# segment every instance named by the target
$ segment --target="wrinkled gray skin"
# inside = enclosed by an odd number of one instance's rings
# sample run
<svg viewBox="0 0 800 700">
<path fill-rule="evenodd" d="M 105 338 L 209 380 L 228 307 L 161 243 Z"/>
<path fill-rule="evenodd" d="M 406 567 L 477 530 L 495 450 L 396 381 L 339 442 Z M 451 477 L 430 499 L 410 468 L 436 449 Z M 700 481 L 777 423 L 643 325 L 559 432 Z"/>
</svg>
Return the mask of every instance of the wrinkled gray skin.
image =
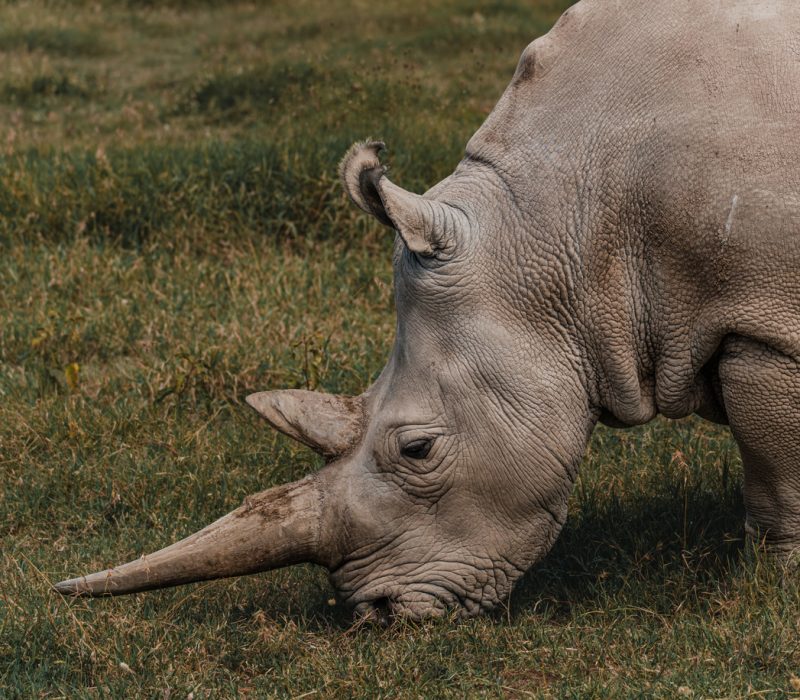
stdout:
<svg viewBox="0 0 800 700">
<path fill-rule="evenodd" d="M 188 540 L 141 563 L 58 584 L 60 592 L 97 594 L 127 592 L 311 560 L 327 566 L 340 597 L 364 615 L 436 616 L 451 607 L 467 615 L 489 610 L 507 596 L 515 580 L 550 549 L 566 518 L 568 499 L 587 440 L 598 419 L 619 427 L 642 424 L 659 413 L 675 419 L 694 413 L 730 425 L 744 457 L 747 529 L 783 555 L 800 548 L 800 27 L 800 4 L 793 0 L 582 1 L 567 12 L 552 31 L 525 49 L 512 81 L 453 174 L 420 197 L 391 184 L 377 158 L 379 143 L 356 144 L 341 163 L 344 184 L 353 201 L 399 232 L 394 257 L 398 324 L 396 344 L 384 372 L 364 395 L 353 400 L 301 392 L 266 392 L 248 399 L 273 425 L 318 450 L 331 461 L 321 472 L 299 483 L 260 494 L 230 516 L 247 521 L 272 544 L 209 530 L 192 537 L 234 544 L 210 553 Z"/>
</svg>

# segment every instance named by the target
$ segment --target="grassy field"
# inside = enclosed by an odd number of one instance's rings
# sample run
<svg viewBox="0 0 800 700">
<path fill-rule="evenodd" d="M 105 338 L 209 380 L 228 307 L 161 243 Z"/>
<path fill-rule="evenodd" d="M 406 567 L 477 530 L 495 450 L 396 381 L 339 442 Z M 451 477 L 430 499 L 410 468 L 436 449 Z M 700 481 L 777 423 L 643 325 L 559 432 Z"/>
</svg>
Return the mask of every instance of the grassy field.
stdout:
<svg viewBox="0 0 800 700">
<path fill-rule="evenodd" d="M 0 698 L 453 697 L 800 698 L 800 597 L 796 578 L 788 581 L 742 539 L 741 463 L 728 431 L 697 421 L 659 422 L 631 431 L 596 430 L 572 501 L 570 521 L 553 552 L 523 580 L 506 608 L 485 619 L 376 628 L 355 626 L 335 602 L 323 571 L 306 567 L 111 600 L 64 600 L 50 593 L 50 582 L 124 561 L 186 535 L 239 504 L 245 495 L 316 469 L 316 457 L 268 429 L 242 402 L 248 391 L 288 386 L 358 393 L 379 373 L 393 338 L 389 234 L 347 204 L 335 178 L 337 161 L 351 142 L 371 135 L 388 141 L 395 180 L 418 192 L 448 173 L 509 79 L 522 47 L 553 24 L 566 0 L 456 0 L 388 3 L 306 1 L 250 4 L 15 2 L 0 5 L 0 675 Z"/>
</svg>

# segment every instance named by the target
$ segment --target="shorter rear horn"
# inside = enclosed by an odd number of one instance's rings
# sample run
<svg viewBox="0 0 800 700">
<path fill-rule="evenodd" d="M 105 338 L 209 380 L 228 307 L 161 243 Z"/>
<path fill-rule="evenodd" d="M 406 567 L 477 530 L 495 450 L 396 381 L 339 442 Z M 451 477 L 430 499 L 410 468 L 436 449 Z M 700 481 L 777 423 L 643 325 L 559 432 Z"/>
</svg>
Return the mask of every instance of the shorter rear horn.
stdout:
<svg viewBox="0 0 800 700">
<path fill-rule="evenodd" d="M 363 431 L 363 402 L 361 397 L 347 397 L 306 390 L 280 390 L 255 393 L 246 397 L 246 401 L 276 429 L 311 448 L 328 459 L 340 457 L 351 449 L 359 440 Z"/>
</svg>

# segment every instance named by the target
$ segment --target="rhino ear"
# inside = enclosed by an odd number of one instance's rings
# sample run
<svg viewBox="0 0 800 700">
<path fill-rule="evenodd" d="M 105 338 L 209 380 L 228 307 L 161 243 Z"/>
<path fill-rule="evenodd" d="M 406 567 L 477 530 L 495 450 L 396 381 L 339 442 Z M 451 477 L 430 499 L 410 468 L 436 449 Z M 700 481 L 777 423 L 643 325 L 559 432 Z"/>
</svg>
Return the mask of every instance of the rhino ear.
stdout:
<svg viewBox="0 0 800 700">
<path fill-rule="evenodd" d="M 246 402 L 265 418 L 273 427 L 313 449 L 327 458 L 337 457 L 349 451 L 358 441 L 363 431 L 363 406 L 361 397 L 343 397 L 317 392 L 298 390 L 286 390 L 255 393 L 246 397 Z"/>
<path fill-rule="evenodd" d="M 394 226 L 385 209 L 378 190 L 378 183 L 385 175 L 387 167 L 380 163 L 379 154 L 386 147 L 382 141 L 368 141 L 358 142 L 352 145 L 339 164 L 339 174 L 344 188 L 351 200 L 364 211 L 376 217 L 382 224 L 392 227 Z"/>
<path fill-rule="evenodd" d="M 386 167 L 379 161 L 379 152 L 386 147 L 382 141 L 366 141 L 354 144 L 341 161 L 339 169 L 344 188 L 355 204 L 398 232 L 409 250 L 419 255 L 429 257 L 444 257 L 454 246 L 459 228 L 467 225 L 463 211 L 445 203 L 406 191 L 391 182 L 386 176 Z"/>
</svg>

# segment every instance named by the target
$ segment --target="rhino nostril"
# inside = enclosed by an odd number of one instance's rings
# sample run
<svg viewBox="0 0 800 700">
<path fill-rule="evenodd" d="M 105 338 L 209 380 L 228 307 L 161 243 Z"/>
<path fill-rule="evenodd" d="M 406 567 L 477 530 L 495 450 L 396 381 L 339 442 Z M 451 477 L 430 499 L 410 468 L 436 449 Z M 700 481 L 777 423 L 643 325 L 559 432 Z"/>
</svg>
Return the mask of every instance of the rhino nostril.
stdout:
<svg viewBox="0 0 800 700">
<path fill-rule="evenodd" d="M 361 602 L 355 606 L 354 613 L 355 617 L 364 622 L 371 622 L 385 627 L 389 625 L 393 616 L 391 602 L 388 596 L 384 596 Z"/>
<path fill-rule="evenodd" d="M 390 624 L 392 617 L 392 612 L 390 599 L 386 596 L 382 596 L 372 601 L 372 608 L 375 614 L 377 622 L 384 627 Z"/>
<path fill-rule="evenodd" d="M 391 602 L 388 596 L 383 596 L 375 599 L 372 603 L 373 607 L 378 611 L 387 614 L 391 614 Z"/>
<path fill-rule="evenodd" d="M 385 596 L 374 599 L 372 603 L 373 608 L 377 610 L 382 611 L 390 612 L 390 602 L 388 596 Z"/>
</svg>

